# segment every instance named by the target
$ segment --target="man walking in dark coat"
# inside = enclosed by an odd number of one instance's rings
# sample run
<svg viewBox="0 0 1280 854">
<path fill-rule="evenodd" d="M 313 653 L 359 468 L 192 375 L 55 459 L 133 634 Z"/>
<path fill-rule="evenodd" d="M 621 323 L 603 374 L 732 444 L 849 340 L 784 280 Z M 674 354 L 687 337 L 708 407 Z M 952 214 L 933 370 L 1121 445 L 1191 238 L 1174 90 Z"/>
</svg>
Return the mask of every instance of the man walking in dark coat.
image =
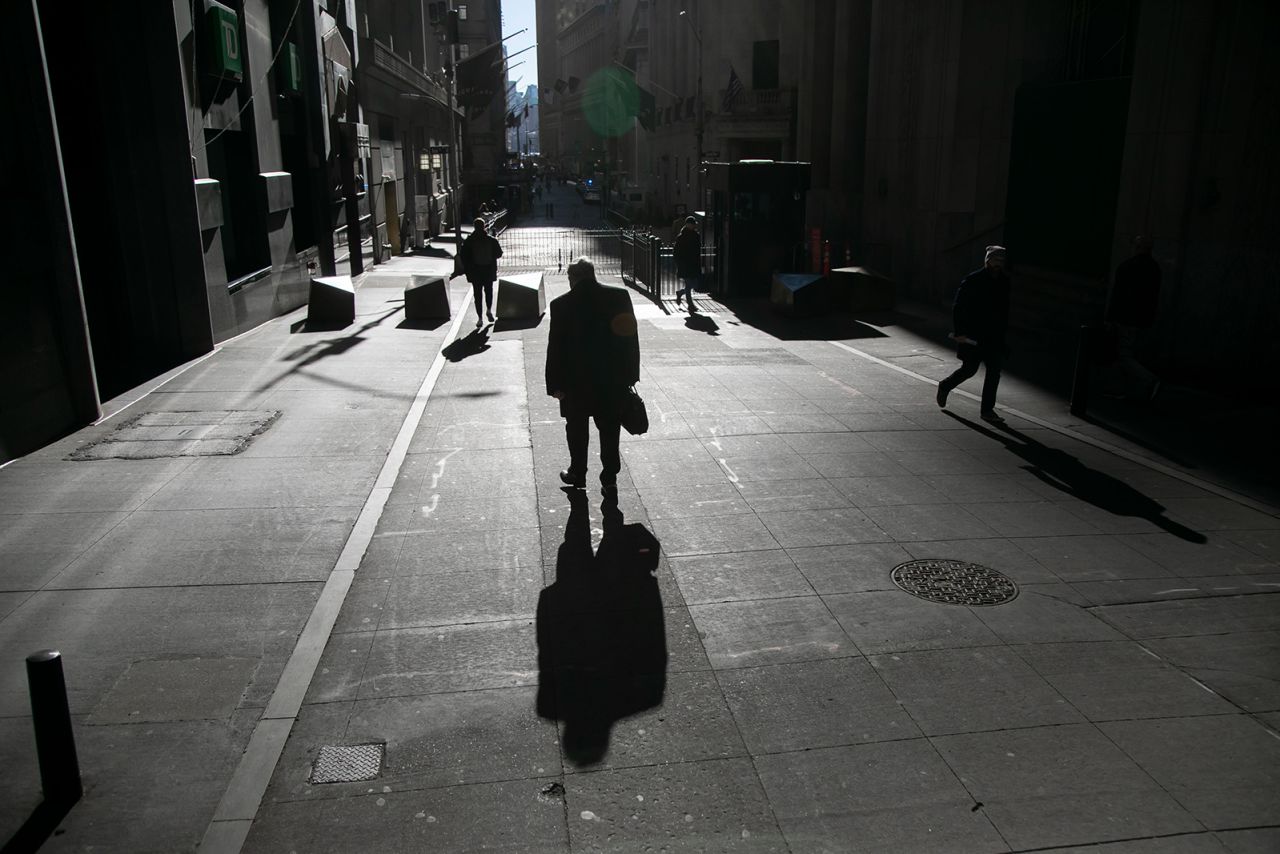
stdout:
<svg viewBox="0 0 1280 854">
<path fill-rule="evenodd" d="M 484 218 L 476 218 L 473 223 L 474 231 L 463 242 L 460 252 L 464 273 L 472 286 L 477 317 L 476 328 L 483 326 L 482 309 L 482 300 L 486 308 L 488 321 L 494 322 L 493 303 L 493 286 L 497 276 L 497 261 L 502 255 L 502 249 L 498 241 L 488 234 Z"/>
<path fill-rule="evenodd" d="M 693 301 L 693 289 L 701 277 L 701 241 L 697 229 L 697 219 L 689 215 L 675 241 L 674 254 L 677 270 L 677 275 L 684 287 L 676 291 L 676 300 L 679 305 L 683 293 L 687 298 L 690 315 L 698 313 Z"/>
<path fill-rule="evenodd" d="M 1154 325 L 1158 309 L 1162 275 L 1160 267 L 1152 256 L 1152 240 L 1145 236 L 1137 236 L 1133 243 L 1134 255 L 1116 267 L 1111 295 L 1107 308 L 1106 320 L 1115 329 L 1117 348 L 1117 367 L 1120 373 L 1125 397 L 1147 400 L 1154 399 L 1160 388 L 1160 380 L 1138 360 L 1136 355 L 1148 330 Z"/>
<path fill-rule="evenodd" d="M 962 361 L 961 367 L 939 383 L 936 398 L 939 407 L 945 407 L 948 395 L 957 385 L 976 374 L 980 365 L 985 364 L 985 374 L 981 400 L 980 417 L 987 422 L 1000 423 L 1004 419 L 994 410 L 1002 366 L 1007 352 L 1006 340 L 1009 314 L 1011 283 L 1005 270 L 1006 250 L 1001 246 L 987 246 L 983 267 L 967 276 L 962 282 L 954 302 L 952 338 L 957 342 L 957 355 Z"/>
<path fill-rule="evenodd" d="M 578 488 L 585 485 L 589 431 L 588 418 L 594 418 L 600 439 L 601 483 L 606 495 L 616 490 L 616 480 L 620 467 L 618 408 L 624 392 L 638 381 L 640 360 L 636 321 L 628 290 L 600 284 L 596 279 L 593 263 L 581 257 L 567 267 L 570 291 L 550 302 L 550 327 L 546 367 L 546 392 L 560 401 L 560 413 L 565 419 L 570 458 L 569 468 L 559 474 L 564 484 Z"/>
</svg>

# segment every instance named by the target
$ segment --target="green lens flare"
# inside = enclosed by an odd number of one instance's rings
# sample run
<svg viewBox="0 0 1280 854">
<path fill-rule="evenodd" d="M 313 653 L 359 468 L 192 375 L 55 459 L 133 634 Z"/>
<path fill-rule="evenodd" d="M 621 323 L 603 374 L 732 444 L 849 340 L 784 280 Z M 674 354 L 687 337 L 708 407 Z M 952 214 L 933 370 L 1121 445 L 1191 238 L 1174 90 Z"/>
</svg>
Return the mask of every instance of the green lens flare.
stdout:
<svg viewBox="0 0 1280 854">
<path fill-rule="evenodd" d="M 601 137 L 617 137 L 630 130 L 639 107 L 639 92 L 632 76 L 618 68 L 606 68 L 594 73 L 587 81 L 582 101 L 583 113 L 592 129 Z"/>
</svg>

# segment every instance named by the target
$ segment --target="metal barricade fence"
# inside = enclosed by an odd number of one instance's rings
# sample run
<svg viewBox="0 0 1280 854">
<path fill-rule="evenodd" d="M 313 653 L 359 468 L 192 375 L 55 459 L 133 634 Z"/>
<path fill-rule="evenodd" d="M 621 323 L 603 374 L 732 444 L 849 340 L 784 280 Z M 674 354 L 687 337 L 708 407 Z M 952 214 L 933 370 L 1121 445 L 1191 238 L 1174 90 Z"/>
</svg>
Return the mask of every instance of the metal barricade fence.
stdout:
<svg viewBox="0 0 1280 854">
<path fill-rule="evenodd" d="M 573 229 L 521 227 L 506 229 L 497 235 L 504 252 L 498 269 L 511 271 L 530 270 L 562 272 L 576 258 L 586 256 L 592 260 L 598 274 L 617 276 L 622 274 L 621 258 L 622 244 L 621 232 L 614 229 Z"/>
<path fill-rule="evenodd" d="M 591 259 L 599 275 L 620 277 L 629 285 L 657 299 L 673 299 L 678 286 L 674 258 L 674 247 L 643 229 L 580 229 L 517 227 L 500 231 L 497 236 L 504 250 L 499 269 L 513 272 L 533 270 L 563 272 L 572 261 L 583 255 Z"/>
</svg>

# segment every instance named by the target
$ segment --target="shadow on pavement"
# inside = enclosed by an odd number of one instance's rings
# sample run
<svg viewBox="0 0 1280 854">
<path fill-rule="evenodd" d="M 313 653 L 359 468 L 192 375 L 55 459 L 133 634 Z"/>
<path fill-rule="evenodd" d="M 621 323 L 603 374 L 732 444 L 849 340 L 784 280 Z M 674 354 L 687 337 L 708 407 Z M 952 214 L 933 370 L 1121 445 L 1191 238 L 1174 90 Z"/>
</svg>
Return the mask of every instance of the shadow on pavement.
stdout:
<svg viewBox="0 0 1280 854">
<path fill-rule="evenodd" d="M 880 315 L 866 315 L 868 322 L 863 322 L 844 312 L 826 312 L 810 317 L 791 317 L 779 314 L 767 299 L 726 298 L 719 301 L 732 312 L 740 322 L 760 330 L 780 340 L 848 340 L 889 337 L 872 324 L 881 319 Z M 884 314 L 885 322 L 892 322 L 890 314 Z"/>
<path fill-rule="evenodd" d="M 57 833 L 58 826 L 76 804 L 77 800 L 45 800 L 41 802 L 23 824 L 0 849 L 0 854 L 28 854 L 36 851 L 49 839 Z"/>
<path fill-rule="evenodd" d="M 490 348 L 488 329 L 486 327 L 478 329 L 463 337 L 457 339 L 441 351 L 447 360 L 451 362 L 460 362 L 465 359 L 483 352 Z"/>
<path fill-rule="evenodd" d="M 507 331 L 532 329 L 540 325 L 544 315 L 541 314 L 532 318 L 506 319 L 498 319 L 492 324 L 493 332 L 497 333 Z"/>
<path fill-rule="evenodd" d="M 396 329 L 428 330 L 429 331 L 437 329 L 445 325 L 449 322 L 448 318 L 413 320 L 406 319 L 397 324 Z"/>
<path fill-rule="evenodd" d="M 692 330 L 704 332 L 709 335 L 715 336 L 719 336 L 719 326 L 713 318 L 705 314 L 688 315 L 685 320 L 685 326 Z"/>
<path fill-rule="evenodd" d="M 1006 449 L 1026 461 L 1025 469 L 1047 485 L 1114 515 L 1142 518 L 1170 533 L 1192 543 L 1202 544 L 1208 541 L 1204 535 L 1165 516 L 1164 506 L 1117 478 L 1087 466 L 1078 459 L 1062 450 L 1040 444 L 1007 424 L 993 430 L 946 410 L 946 415 L 1004 444 Z"/>
<path fill-rule="evenodd" d="M 597 763 L 607 755 L 612 725 L 622 718 L 661 705 L 665 692 L 667 656 L 663 606 L 655 574 L 661 545 L 642 523 L 625 524 L 615 498 L 606 500 L 602 508 L 604 534 L 593 556 L 587 494 L 582 490 L 566 490 L 572 507 L 558 555 L 555 581 L 540 593 L 536 616 L 539 671 L 537 713 L 542 717 L 563 722 L 562 742 L 565 755 L 576 767 Z"/>
</svg>

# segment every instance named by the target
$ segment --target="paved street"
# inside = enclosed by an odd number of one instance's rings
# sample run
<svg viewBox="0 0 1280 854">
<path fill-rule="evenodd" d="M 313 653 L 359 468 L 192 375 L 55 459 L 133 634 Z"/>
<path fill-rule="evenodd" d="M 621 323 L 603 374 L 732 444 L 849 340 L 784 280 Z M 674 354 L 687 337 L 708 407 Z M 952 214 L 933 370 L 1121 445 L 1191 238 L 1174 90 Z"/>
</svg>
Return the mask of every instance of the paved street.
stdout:
<svg viewBox="0 0 1280 854">
<path fill-rule="evenodd" d="M 695 323 L 634 295 L 651 432 L 625 440 L 617 504 L 588 489 L 566 492 L 555 475 L 567 462 L 562 422 L 542 383 L 548 323 L 477 333 L 464 280 L 450 286 L 457 319 L 431 328 L 404 322 L 397 274 L 441 262 L 397 257 L 364 280 L 354 327 L 308 330 L 304 309 L 267 324 L 180 371 L 102 422 L 0 470 L 0 838 L 8 838 L 40 800 L 22 656 L 48 646 L 63 651 L 86 794 L 41 850 L 142 852 L 243 851 L 940 851 L 1266 852 L 1280 850 L 1280 529 L 1274 510 L 1093 431 L 1087 438 L 1065 426 L 1063 402 L 1007 376 L 1004 429 L 978 421 L 976 399 L 958 391 L 942 413 L 931 383 L 955 365 L 946 351 L 891 324 L 872 337 L 824 340 L 823 327 L 721 308 Z M 894 584 L 894 567 L 922 559 L 968 561 L 997 571 L 1018 586 L 1012 601 L 986 606 L 926 602 Z M 311 783 L 322 747 L 385 745 L 373 780 Z M 119 458 L 97 443 L 134 424 L 128 454 L 191 452 L 195 435 L 244 443 L 238 455 Z M 196 430 L 161 413 L 201 413 L 218 424 Z M 230 411 L 256 413 L 257 435 L 238 432 Z M 549 298 L 568 285 L 549 276 Z"/>
</svg>

